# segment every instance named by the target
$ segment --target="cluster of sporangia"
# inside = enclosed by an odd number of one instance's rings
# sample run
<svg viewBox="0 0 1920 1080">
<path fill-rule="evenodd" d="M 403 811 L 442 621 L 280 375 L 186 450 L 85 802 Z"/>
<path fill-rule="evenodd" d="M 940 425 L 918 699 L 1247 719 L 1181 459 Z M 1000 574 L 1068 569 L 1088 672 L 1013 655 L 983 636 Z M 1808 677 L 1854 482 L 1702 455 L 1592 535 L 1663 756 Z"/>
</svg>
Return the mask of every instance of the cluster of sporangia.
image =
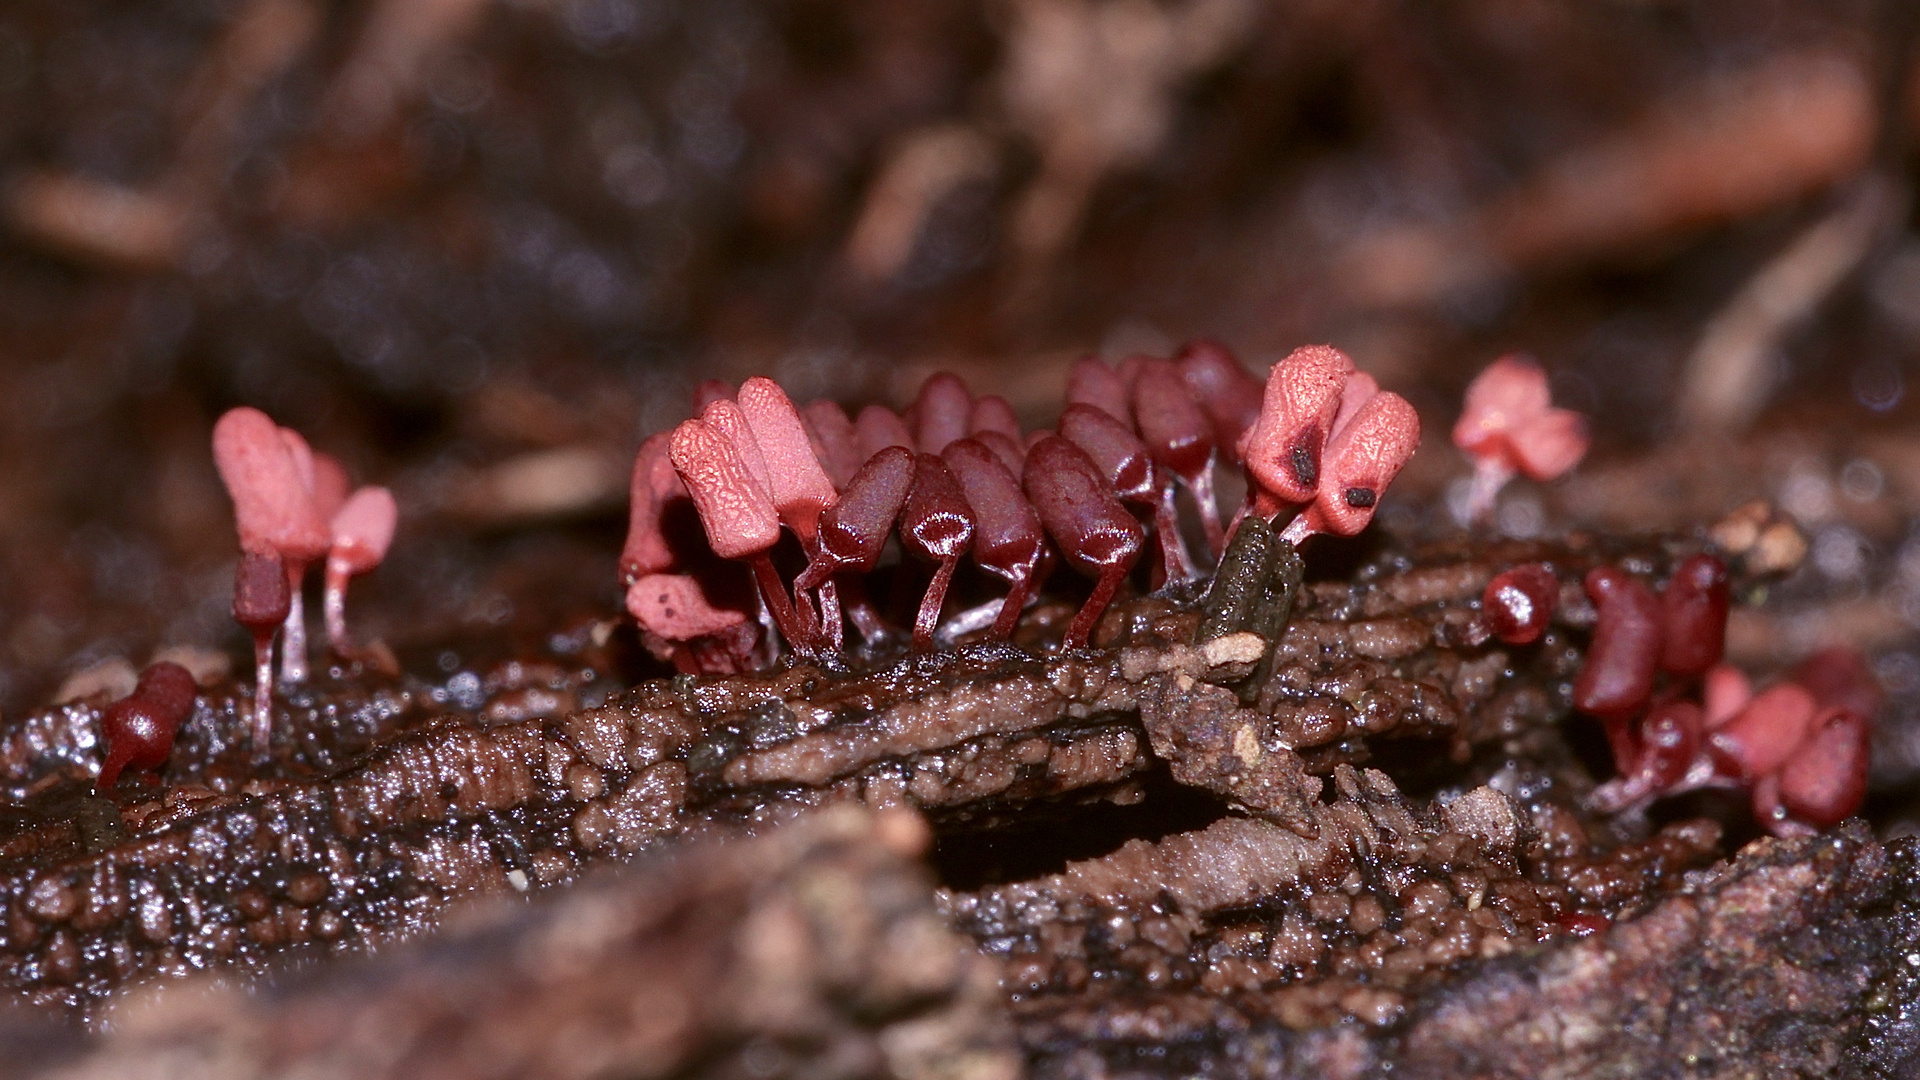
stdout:
<svg viewBox="0 0 1920 1080">
<path fill-rule="evenodd" d="M 331 456 L 313 451 L 299 433 L 279 426 L 259 410 L 243 406 L 224 413 L 213 429 L 214 462 L 234 503 L 237 529 L 243 556 L 237 572 L 233 604 L 234 617 L 251 632 L 255 642 L 256 677 L 253 737 L 256 754 L 265 756 L 270 735 L 273 641 L 282 632 L 281 679 L 294 685 L 306 680 L 308 670 L 302 583 L 311 564 L 325 558 L 324 618 L 334 653 L 348 660 L 358 655 L 345 625 L 344 600 L 348 579 L 377 567 L 390 544 L 398 516 L 395 501 L 387 488 L 371 486 L 353 490 L 345 467 Z"/>
<path fill-rule="evenodd" d="M 951 579 L 962 557 L 1009 583 L 1004 599 L 952 617 L 946 629 L 1005 641 L 1060 556 L 1095 582 L 1064 634 L 1063 648 L 1080 648 L 1151 540 L 1159 551 L 1150 576 L 1160 585 L 1200 575 L 1182 535 L 1175 494 L 1183 487 L 1196 507 L 1209 563 L 1246 516 L 1292 516 L 1279 537 L 1296 545 L 1312 534 L 1357 535 L 1420 440 L 1417 413 L 1330 346 L 1302 347 L 1274 366 L 1263 388 L 1221 345 L 1198 341 L 1171 360 L 1136 356 L 1112 368 L 1090 357 L 1073 366 L 1057 428 L 1024 433 L 1004 398 L 974 395 L 950 372 L 929 377 L 904 415 L 871 404 L 852 418 L 830 400 L 797 407 L 771 379 L 701 384 L 696 417 L 643 442 L 633 469 L 630 529 L 620 564 L 628 605 L 649 648 L 687 673 L 734 673 L 771 662 L 774 630 L 800 655 L 843 650 L 846 620 L 870 643 L 890 635 L 865 588 L 890 539 L 935 565 L 912 625 L 911 648 L 931 649 Z M 1842 650 L 1815 655 L 1788 680 L 1755 695 L 1740 671 L 1721 663 L 1729 598 L 1726 567 L 1706 553 L 1685 560 L 1658 594 L 1623 569 L 1595 567 L 1584 580 L 1598 617 L 1573 703 L 1604 725 L 1620 775 L 1594 792 L 1594 807 L 1610 813 L 1700 787 L 1748 787 L 1758 819 L 1778 834 L 1834 824 L 1864 799 L 1869 726 L 1878 693 L 1856 658 Z M 325 557 L 325 623 L 335 655 L 357 658 L 343 618 L 346 582 L 383 559 L 398 515 L 386 488 L 351 489 L 345 468 L 254 408 L 228 411 L 213 430 L 214 458 L 234 502 L 241 549 L 232 610 L 256 641 L 253 747 L 264 757 L 270 739 L 273 640 L 284 633 L 280 679 L 299 684 L 308 670 L 301 588 L 307 567 Z M 1545 373 L 1529 359 L 1508 356 L 1489 366 L 1470 387 L 1452 441 L 1476 463 L 1466 517 L 1481 520 L 1514 474 L 1548 481 L 1574 467 L 1589 446 L 1585 418 L 1551 404 Z M 102 786 L 166 762 L 175 729 L 193 709 L 194 685 L 185 670 L 165 662 L 146 669 L 133 693 L 104 712 Z M 1558 580 L 1548 567 L 1529 563 L 1498 574 L 1485 590 L 1476 632 L 1521 647 L 1540 640 L 1558 599 Z M 1222 457 L 1244 468 L 1248 495 L 1229 525 L 1221 523 L 1212 476 Z M 775 564 L 776 548 L 790 532 L 797 554 L 790 586 Z"/>
<path fill-rule="evenodd" d="M 1582 584 L 1598 616 L 1583 666 L 1573 686 L 1573 706 L 1601 721 L 1620 774 L 1592 794 L 1595 809 L 1613 813 L 1663 797 L 1708 787 L 1749 788 L 1755 818 L 1782 836 L 1836 824 L 1857 810 L 1864 798 L 1869 754 L 1869 719 L 1877 708 L 1878 690 L 1854 653 L 1842 648 L 1815 654 L 1792 677 L 1755 696 L 1745 674 L 1722 662 L 1730 598 L 1727 567 L 1710 553 L 1684 559 L 1658 593 L 1626 571 L 1606 565 L 1589 570 Z M 1583 418 L 1550 406 L 1545 375 L 1532 362 L 1510 357 L 1493 364 L 1471 385 L 1453 441 L 1477 461 L 1471 516 L 1485 515 L 1500 486 L 1518 470 L 1539 480 L 1557 476 L 1578 461 L 1587 446 Z M 1483 593 L 1480 625 L 1509 645 L 1530 645 L 1543 635 L 1558 598 L 1558 580 L 1548 567 L 1532 562 L 1497 574 Z"/>
<path fill-rule="evenodd" d="M 734 393 L 721 383 L 703 386 L 699 415 L 642 444 L 633 473 L 631 526 L 622 561 L 628 604 L 652 647 L 686 671 L 738 671 L 756 663 L 761 610 L 795 652 L 812 656 L 844 647 L 846 618 L 869 641 L 887 632 L 867 595 L 863 577 L 875 570 L 891 535 L 908 552 L 936 564 L 912 625 L 912 648 L 930 649 L 953 572 L 963 557 L 1009 583 L 1004 601 L 956 617 L 949 630 L 988 628 L 989 637 L 1005 640 L 1059 555 L 1096 583 L 1064 633 L 1065 648 L 1080 648 L 1151 539 L 1159 550 L 1153 577 L 1162 584 L 1199 576 L 1180 530 L 1175 490 L 1185 487 L 1197 506 L 1210 558 L 1225 538 L 1213 491 L 1213 469 L 1223 455 L 1245 466 L 1250 496 L 1241 514 L 1295 513 L 1283 536 L 1296 543 L 1313 533 L 1356 534 L 1369 522 L 1381 494 L 1419 443 L 1419 418 L 1403 397 L 1381 390 L 1342 353 L 1324 345 L 1299 349 L 1274 367 L 1263 389 L 1221 346 L 1200 342 L 1173 359 L 1136 357 L 1114 369 L 1091 357 L 1073 367 L 1057 429 L 1023 433 L 1004 398 L 974 397 L 959 377 L 943 372 L 928 378 L 904 416 L 872 404 L 852 418 L 829 400 L 796 407 L 776 383 L 751 377 Z M 797 541 L 805 562 L 788 587 L 772 560 L 784 527 Z M 756 599 L 719 559 L 745 562 L 759 593 Z M 693 536 L 679 507 L 692 506 L 702 529 Z"/>
<path fill-rule="evenodd" d="M 243 557 L 236 572 L 233 606 L 234 617 L 251 632 L 255 642 L 256 675 L 251 737 L 256 758 L 266 758 L 271 737 L 274 639 L 284 632 L 280 679 L 295 685 L 307 679 L 308 665 L 302 585 L 310 564 L 325 558 L 324 619 L 332 651 L 345 661 L 363 657 L 347 632 L 344 603 L 348 579 L 372 570 L 384 559 L 397 523 L 397 505 L 388 489 L 371 485 L 354 491 L 344 466 L 331 456 L 313 451 L 300 433 L 279 426 L 258 409 L 239 407 L 224 413 L 213 429 L 215 464 L 232 499 Z M 177 729 L 191 714 L 197 691 L 192 675 L 176 663 L 158 662 L 144 669 L 132 694 L 110 705 L 102 714 L 100 733 L 105 749 L 97 787 L 111 788 L 124 770 L 145 771 L 159 768 L 168 761 Z"/>
<path fill-rule="evenodd" d="M 1683 561 L 1658 593 L 1627 572 L 1607 565 L 1590 570 L 1582 583 L 1598 617 L 1584 664 L 1573 685 L 1573 705 L 1602 723 L 1619 775 L 1592 793 L 1592 806 L 1611 813 L 1704 787 L 1747 788 L 1756 820 L 1777 834 L 1787 835 L 1833 825 L 1854 813 L 1864 799 L 1869 759 L 1869 718 L 1877 708 L 1878 691 L 1853 652 L 1841 648 L 1818 653 L 1798 667 L 1791 678 L 1755 695 L 1745 674 L 1722 661 L 1729 601 L 1727 567 L 1713 554 L 1697 554 Z M 1496 575 L 1482 597 L 1482 625 L 1509 645 L 1528 645 L 1540 639 L 1557 601 L 1558 580 L 1546 566 L 1532 562 Z"/>
</svg>

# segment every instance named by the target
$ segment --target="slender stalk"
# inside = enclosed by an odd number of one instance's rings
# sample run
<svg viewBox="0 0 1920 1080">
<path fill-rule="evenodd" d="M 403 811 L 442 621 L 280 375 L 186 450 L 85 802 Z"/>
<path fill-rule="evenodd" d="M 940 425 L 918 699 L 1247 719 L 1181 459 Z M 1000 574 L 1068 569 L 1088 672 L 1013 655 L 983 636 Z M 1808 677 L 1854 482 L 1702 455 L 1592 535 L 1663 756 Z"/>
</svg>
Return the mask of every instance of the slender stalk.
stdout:
<svg viewBox="0 0 1920 1080">
<path fill-rule="evenodd" d="M 816 637 L 800 619 L 768 554 L 762 551 L 750 559 L 757 584 L 764 602 L 781 634 L 798 650 L 804 652 L 815 652 L 819 650 Z"/>
<path fill-rule="evenodd" d="M 863 579 L 853 577 L 836 583 L 836 592 L 844 592 L 844 605 L 847 616 L 861 635 L 863 641 L 870 643 L 884 638 L 889 632 L 875 609 Z"/>
<path fill-rule="evenodd" d="M 256 681 L 251 736 L 255 761 L 266 761 L 270 755 L 270 743 L 273 720 L 271 704 L 273 681 L 273 634 L 271 630 L 265 633 L 254 632 L 256 667 Z"/>
<path fill-rule="evenodd" d="M 961 637 L 975 632 L 989 629 L 995 624 L 1004 606 L 1004 598 L 997 600 L 991 600 L 956 613 L 940 621 L 935 633 L 935 642 L 945 648 Z"/>
<path fill-rule="evenodd" d="M 288 562 L 287 568 L 289 591 L 289 609 L 283 628 L 284 635 L 281 659 L 281 678 L 288 684 L 299 684 L 305 682 L 308 676 L 308 654 L 302 588 L 306 564 Z"/>
<path fill-rule="evenodd" d="M 1031 566 L 1026 572 L 1014 579 L 992 626 L 991 635 L 996 640 L 1009 640 L 1031 591 L 1034 573 Z"/>
<path fill-rule="evenodd" d="M 1121 566 L 1107 569 L 1099 578 L 1093 592 L 1069 625 L 1062 646 L 1067 649 L 1077 649 L 1085 646 L 1092 630 L 1114 596 L 1128 567 Z"/>
<path fill-rule="evenodd" d="M 1302 512 L 1293 519 L 1281 534 L 1280 539 L 1292 544 L 1297 547 L 1314 533 L 1306 513 Z"/>
<path fill-rule="evenodd" d="M 816 589 L 819 602 L 820 624 L 827 641 L 836 653 L 842 651 L 845 643 L 844 622 L 836 579 L 829 578 Z"/>
<path fill-rule="evenodd" d="M 1630 777 L 1637 771 L 1640 755 L 1631 728 L 1631 723 L 1628 719 L 1619 717 L 1603 717 L 1602 725 L 1613 753 L 1617 770 L 1622 777 Z"/>
<path fill-rule="evenodd" d="M 1499 460 L 1483 458 L 1477 461 L 1472 483 L 1461 510 L 1460 525 L 1470 526 L 1491 518 L 1496 505 L 1498 494 L 1514 475 L 1514 470 Z"/>
<path fill-rule="evenodd" d="M 1174 497 L 1174 488 L 1170 483 L 1163 488 L 1161 498 L 1155 512 L 1155 531 L 1162 553 L 1163 574 L 1168 583 L 1190 580 L 1198 574 L 1181 533 Z"/>
<path fill-rule="evenodd" d="M 1218 549 L 1222 554 L 1232 542 L 1244 518 L 1254 512 L 1252 490 L 1250 485 L 1248 497 L 1243 500 L 1226 526 L 1223 535 L 1221 547 Z"/>
<path fill-rule="evenodd" d="M 1224 549 L 1225 536 L 1218 505 L 1214 479 L 1214 467 L 1217 456 L 1210 457 L 1206 466 L 1189 479 L 1189 487 L 1200 513 L 1210 561 L 1217 560 Z"/>
<path fill-rule="evenodd" d="M 351 575 L 347 566 L 330 560 L 327 565 L 323 601 L 324 620 L 332 652 L 344 659 L 351 659 L 355 652 L 346 625 L 344 611 L 344 601 L 347 585 Z"/>
<path fill-rule="evenodd" d="M 942 560 L 923 598 L 916 617 L 912 640 L 912 649 L 916 652 L 931 651 L 933 635 L 951 578 L 959 560 L 957 555 Z"/>
</svg>

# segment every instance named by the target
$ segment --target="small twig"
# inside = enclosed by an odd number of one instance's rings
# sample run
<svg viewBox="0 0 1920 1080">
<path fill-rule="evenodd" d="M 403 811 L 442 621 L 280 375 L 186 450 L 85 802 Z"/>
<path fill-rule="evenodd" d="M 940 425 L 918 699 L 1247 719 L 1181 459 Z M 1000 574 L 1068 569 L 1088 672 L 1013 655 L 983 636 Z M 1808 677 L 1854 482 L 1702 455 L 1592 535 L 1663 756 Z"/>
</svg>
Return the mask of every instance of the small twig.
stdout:
<svg viewBox="0 0 1920 1080">
<path fill-rule="evenodd" d="M 1837 209 L 1804 231 L 1758 272 L 1709 323 L 1685 365 L 1680 408 L 1688 425 L 1729 433 L 1747 428 L 1763 407 L 1775 386 L 1768 363 L 1788 334 L 1804 323 L 1865 258 L 1888 229 L 1904 217 L 1907 191 L 1881 175 L 1869 174 L 1859 179 Z"/>
<path fill-rule="evenodd" d="M 875 182 L 870 186 L 846 247 L 845 260 L 864 281 L 874 283 L 887 281 L 907 265 L 924 226 L 941 200 L 966 184 L 991 178 L 1000 167 L 996 146 L 984 135 L 965 124 L 940 125 L 909 134 L 891 151 Z"/>
</svg>

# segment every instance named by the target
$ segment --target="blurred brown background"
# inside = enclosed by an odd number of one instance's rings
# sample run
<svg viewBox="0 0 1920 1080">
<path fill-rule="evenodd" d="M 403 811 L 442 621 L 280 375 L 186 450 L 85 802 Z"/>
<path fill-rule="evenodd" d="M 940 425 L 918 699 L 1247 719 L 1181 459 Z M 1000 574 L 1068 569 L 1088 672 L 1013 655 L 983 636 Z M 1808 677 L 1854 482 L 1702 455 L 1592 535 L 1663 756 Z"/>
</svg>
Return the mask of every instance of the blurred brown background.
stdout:
<svg viewBox="0 0 1920 1080">
<path fill-rule="evenodd" d="M 925 372 L 948 366 L 1047 424 L 1074 355 L 1169 350 L 1194 334 L 1221 337 L 1257 367 L 1305 341 L 1334 341 L 1423 409 L 1430 438 L 1382 521 L 1411 533 L 1446 529 L 1445 492 L 1465 468 L 1442 439 L 1467 378 L 1501 350 L 1526 348 L 1548 365 L 1563 401 L 1596 416 L 1597 454 L 1570 484 L 1509 494 L 1504 529 L 1703 525 L 1749 497 L 1776 500 L 1810 535 L 1809 567 L 1735 629 L 1736 656 L 1763 669 L 1835 639 L 1861 645 L 1897 698 L 1879 768 L 1895 786 L 1915 770 L 1920 611 L 1920 442 L 1907 389 L 1920 339 L 1920 239 L 1912 231 L 1915 5 L 1871 0 L 1167 0 L 16 0 L 0 11 L 0 708 L 39 705 L 74 671 L 171 643 L 240 650 L 226 610 L 234 542 L 205 443 L 212 417 L 236 402 L 259 405 L 400 496 L 405 520 L 392 562 L 355 591 L 364 618 L 403 652 L 611 617 L 627 463 L 641 436 L 680 417 L 694 378 L 771 373 L 796 396 L 903 402 Z"/>
</svg>

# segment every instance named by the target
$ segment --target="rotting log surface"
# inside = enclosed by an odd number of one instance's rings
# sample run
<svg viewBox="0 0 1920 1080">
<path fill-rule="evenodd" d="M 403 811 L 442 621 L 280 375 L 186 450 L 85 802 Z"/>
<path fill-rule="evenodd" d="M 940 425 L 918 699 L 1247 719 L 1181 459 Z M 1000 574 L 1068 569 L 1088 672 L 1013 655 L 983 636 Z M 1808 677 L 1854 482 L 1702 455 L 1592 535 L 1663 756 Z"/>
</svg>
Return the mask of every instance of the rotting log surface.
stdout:
<svg viewBox="0 0 1920 1080">
<path fill-rule="evenodd" d="M 1573 542 L 1381 558 L 1348 582 L 1304 585 L 1278 638 L 1234 631 L 1195 645 L 1199 597 L 1151 597 L 1115 607 L 1083 653 L 1050 656 L 1030 632 L 1020 647 L 972 646 L 840 671 L 801 665 L 758 676 L 653 681 L 586 708 L 561 673 L 543 690 L 512 682 L 470 712 L 439 714 L 423 686 L 365 681 L 300 697 L 281 723 L 288 736 L 273 766 L 251 779 L 233 767 L 242 687 L 205 693 L 182 741 L 203 755 L 169 768 L 163 789 L 124 784 L 105 799 L 85 794 L 97 708 L 75 705 L 25 718 L 0 733 L 0 773 L 29 798 L 0 846 L 0 978 L 21 1000 L 93 1015 L 131 986 L 209 968 L 256 974 L 291 956 L 397 948 L 440 924 L 449 905 L 471 895 L 542 889 L 675 838 L 754 834 L 831 803 L 916 807 L 944 837 L 1054 820 L 1077 805 L 1136 802 L 1153 771 L 1224 798 L 1231 813 L 1197 832 L 1133 842 L 1056 875 L 943 894 L 950 914 L 999 964 L 1032 1064 L 1054 1075 L 1169 1074 L 1208 1068 L 1286 1075 L 1298 1067 L 1350 1076 L 1380 1063 L 1435 1076 L 1529 1060 L 1466 1022 L 1466 985 L 1531 1023 L 1551 985 L 1612 992 L 1662 978 L 1684 996 L 1759 985 L 1768 966 L 1827 963 L 1832 975 L 1692 1036 L 1673 1026 L 1590 1049 L 1556 1029 L 1551 1054 L 1604 1071 L 1687 1047 L 1696 1064 L 1764 1051 L 1790 1075 L 1911 1043 L 1915 987 L 1893 977 L 1891 939 L 1914 935 L 1890 915 L 1912 896 L 1883 850 L 1855 831 L 1810 846 L 1776 844 L 1713 870 L 1720 834 L 1710 822 L 1681 822 L 1655 833 L 1580 810 L 1589 779 L 1558 735 L 1590 610 L 1576 584 L 1585 567 L 1605 559 L 1657 580 L 1692 544 Z M 1551 560 L 1563 583 L 1556 623 L 1538 646 L 1504 650 L 1474 627 L 1474 601 L 1493 572 L 1534 558 Z M 1612 958 L 1658 926 L 1722 923 L 1733 958 L 1688 969 L 1651 943 L 1648 961 L 1593 976 L 1591 954 Z M 1770 914 L 1734 919 L 1728 874 L 1804 886 L 1800 902 L 1755 885 Z M 1398 745 L 1423 748 L 1392 758 L 1439 798 L 1411 797 L 1366 763 Z M 1817 957 L 1794 925 L 1833 927 Z"/>
<path fill-rule="evenodd" d="M 57 785 L 38 797 L 51 808 L 0 844 L 0 983 L 36 1003 L 86 1007 L 131 982 L 229 964 L 253 969 L 287 950 L 353 950 L 428 930 L 448 902 L 473 893 L 557 884 L 594 859 L 628 856 L 672 834 L 763 826 L 833 801 L 914 805 L 944 828 L 963 828 L 1064 800 L 1138 797 L 1130 783 L 1154 763 L 1142 705 L 1160 717 L 1204 707 L 1273 652 L 1267 683 L 1241 689 L 1270 761 L 1327 771 L 1336 761 L 1365 760 L 1370 742 L 1393 737 L 1493 738 L 1554 716 L 1554 691 L 1578 656 L 1561 634 L 1509 677 L 1506 656 L 1455 642 L 1462 601 L 1477 595 L 1492 566 L 1461 563 L 1387 572 L 1368 586 L 1310 586 L 1277 644 L 1243 632 L 1192 646 L 1198 612 L 1164 598 L 1119 607 L 1100 628 L 1102 647 L 1064 656 L 1005 646 L 971 646 L 841 674 L 802 664 L 758 676 L 648 681 L 600 707 L 513 719 L 493 707 L 427 718 L 417 688 L 309 695 L 282 720 L 282 757 L 266 775 L 237 782 L 230 763 L 243 749 L 242 687 L 204 694 L 183 738 L 211 755 L 170 771 L 160 792 L 123 785 L 110 801 Z M 97 710 L 72 706 L 23 719 L 0 748 L 11 782 L 28 787 L 90 763 Z M 330 773 L 299 754 L 326 742 L 303 734 L 344 713 L 373 733 L 387 717 L 392 735 Z M 1499 722 L 1463 727 L 1461 717 L 1492 711 Z"/>
<path fill-rule="evenodd" d="M 1245 904 L 1245 895 L 1216 891 L 1238 866 L 1249 884 L 1274 867 L 1242 846 L 1203 852 L 1226 836 L 1191 838 L 1176 852 L 1132 852 L 1132 862 L 1155 859 L 1182 892 L 1172 906 L 1129 895 L 1123 866 L 1077 867 L 1038 889 L 1075 913 L 1039 931 L 1061 952 L 1059 924 L 1086 927 L 1105 942 L 1133 933 L 1124 950 L 1166 967 L 1167 959 L 1203 968 L 1198 978 L 1123 979 L 1084 994 L 1019 993 L 1015 1009 L 1038 1076 L 1313 1076 L 1337 1080 L 1386 1074 L 1426 1078 L 1911 1076 L 1915 1067 L 1912 980 L 1893 988 L 1920 942 L 1911 925 L 1920 900 L 1914 886 L 1910 841 L 1891 853 L 1853 823 L 1827 836 L 1756 843 L 1732 860 L 1691 875 L 1673 894 L 1591 938 L 1517 944 L 1494 933 L 1481 938 L 1481 957 L 1456 964 L 1444 979 L 1432 963 L 1432 949 L 1450 938 L 1382 949 L 1370 959 L 1384 979 L 1329 989 L 1326 982 L 1273 987 L 1247 969 L 1273 961 L 1247 954 L 1298 956 L 1303 948 L 1325 949 L 1297 882 L 1257 882 L 1286 900 L 1279 909 L 1220 920 L 1208 903 Z M 1332 931 L 1333 966 L 1367 967 L 1366 944 L 1340 955 L 1362 904 L 1353 903 L 1346 930 Z M 960 900 L 961 924 L 979 924 L 981 908 L 1005 902 L 996 896 Z M 1391 920 L 1390 940 L 1439 921 L 1427 913 Z M 1426 988 L 1411 1000 L 1390 989 L 1425 967 Z M 1330 1023 L 1315 1008 L 1342 1008 L 1356 1022 Z M 1394 957 L 1427 953 L 1396 972 Z"/>
<path fill-rule="evenodd" d="M 1062 874 L 944 898 L 957 923 L 1004 963 L 1003 982 L 1021 997 L 1015 1012 L 1036 1032 L 1060 1032 L 1038 1041 L 1134 1037 L 1156 1046 L 1199 1034 L 1179 1013 L 1254 1015 L 1302 1032 L 1351 1021 L 1388 1030 L 1463 961 L 1498 958 L 1601 927 L 1645 909 L 1680 885 L 1683 871 L 1710 863 L 1721 834 L 1709 821 L 1686 822 L 1606 852 L 1596 848 L 1570 814 L 1544 803 L 1527 810 L 1493 788 L 1479 787 L 1441 806 L 1407 801 L 1383 773 L 1338 767 L 1333 801 L 1317 804 L 1292 828 L 1235 816 L 1153 843 L 1134 839 L 1107 856 L 1070 865 Z"/>
<path fill-rule="evenodd" d="M 498 898 L 461 911 L 441 935 L 380 958 L 343 961 L 282 980 L 270 993 L 253 994 L 211 981 L 120 1004 L 105 1038 L 0 1036 L 0 1074 L 11 1075 L 22 1060 L 59 1061 L 47 1071 L 72 1079 L 177 1076 L 222 1080 L 289 1075 L 379 1078 L 668 1076 L 690 1071 L 737 1076 L 788 1074 L 928 1080 L 1013 1080 L 1022 1064 L 989 972 L 935 911 L 925 870 L 913 861 L 926 841 L 925 825 L 912 814 L 839 807 L 762 838 L 694 845 L 623 868 L 600 868 L 572 889 L 526 904 Z"/>
</svg>

